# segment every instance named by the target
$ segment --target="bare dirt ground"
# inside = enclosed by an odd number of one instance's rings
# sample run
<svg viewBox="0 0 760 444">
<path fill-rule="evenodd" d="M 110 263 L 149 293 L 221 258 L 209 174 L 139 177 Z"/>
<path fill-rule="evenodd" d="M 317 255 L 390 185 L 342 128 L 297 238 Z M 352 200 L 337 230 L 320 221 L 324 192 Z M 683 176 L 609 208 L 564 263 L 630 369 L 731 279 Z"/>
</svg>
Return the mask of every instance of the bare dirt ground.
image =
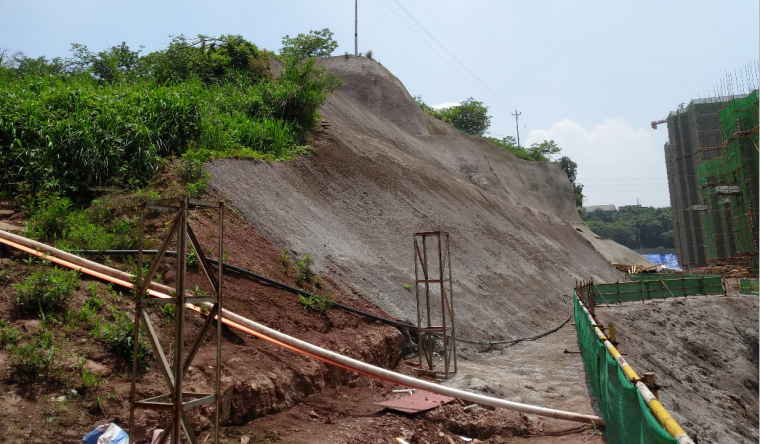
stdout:
<svg viewBox="0 0 760 444">
<path fill-rule="evenodd" d="M 660 400 L 695 442 L 758 443 L 758 298 L 753 296 L 728 297 L 720 296 L 695 296 L 686 298 L 655 300 L 645 303 L 631 303 L 606 308 L 598 305 L 597 316 L 603 324 L 615 324 L 620 351 L 627 354 L 626 359 L 639 375 L 653 371 L 660 386 Z"/>
</svg>

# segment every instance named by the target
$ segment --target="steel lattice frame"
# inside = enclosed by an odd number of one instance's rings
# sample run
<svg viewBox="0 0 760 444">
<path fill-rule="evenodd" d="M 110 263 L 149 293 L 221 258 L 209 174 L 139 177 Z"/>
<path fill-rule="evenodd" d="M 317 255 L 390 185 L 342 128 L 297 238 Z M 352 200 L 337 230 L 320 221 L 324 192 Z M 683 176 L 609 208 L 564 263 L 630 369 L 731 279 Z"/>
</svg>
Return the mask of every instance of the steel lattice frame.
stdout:
<svg viewBox="0 0 760 444">
<path fill-rule="evenodd" d="M 419 373 L 431 376 L 442 376 L 447 379 L 457 373 L 456 338 L 454 320 L 453 296 L 449 242 L 449 235 L 446 231 L 414 233 L 415 292 L 417 307 L 417 317 L 419 356 Z M 442 373 L 434 370 L 433 349 L 436 335 L 442 335 L 443 341 L 443 354 L 444 368 Z M 440 319 L 433 319 L 438 316 L 431 307 L 431 286 L 438 287 L 440 294 Z M 428 239 L 432 240 L 435 244 L 437 256 L 431 260 L 428 254 Z M 437 260 L 437 270 L 431 270 L 431 262 L 435 265 Z M 427 366 L 427 371 L 423 367 L 423 357 Z"/>
<path fill-rule="evenodd" d="M 222 310 L 222 287 L 223 265 L 220 259 L 217 273 L 211 268 L 195 235 L 188 222 L 188 210 L 198 208 L 219 209 L 218 253 L 221 259 L 223 248 L 223 222 L 224 204 L 191 199 L 184 196 L 179 198 L 144 202 L 140 210 L 137 289 L 133 346 L 132 378 L 129 427 L 130 442 L 136 442 L 135 431 L 135 411 L 136 407 L 154 410 L 171 410 L 171 416 L 158 443 L 164 443 L 170 436 L 172 444 L 180 443 L 180 431 L 184 430 L 188 442 L 196 444 L 197 440 L 192 427 L 185 414 L 185 410 L 205 404 L 214 403 L 214 444 L 219 442 L 220 385 L 222 323 L 219 314 Z M 214 393 L 196 393 L 184 391 L 184 377 L 212 326 L 216 327 L 216 377 Z M 136 400 L 140 324 L 144 326 L 160 371 L 168 387 L 168 393 L 142 400 Z M 144 224 L 147 209 L 176 213 L 147 274 L 143 276 Z M 168 298 L 159 299 L 145 298 L 149 286 L 171 242 L 176 237 L 177 246 L 177 279 L 175 293 Z M 175 305 L 174 328 L 174 355 L 171 367 L 158 338 L 146 310 L 146 305 L 171 304 Z M 186 295 L 186 258 L 188 239 L 192 249 L 198 257 L 200 264 L 212 287 L 214 294 L 209 296 Z M 193 342 L 188 353 L 184 354 L 185 324 L 185 306 L 189 304 L 212 304 L 206 320 L 200 332 Z"/>
</svg>

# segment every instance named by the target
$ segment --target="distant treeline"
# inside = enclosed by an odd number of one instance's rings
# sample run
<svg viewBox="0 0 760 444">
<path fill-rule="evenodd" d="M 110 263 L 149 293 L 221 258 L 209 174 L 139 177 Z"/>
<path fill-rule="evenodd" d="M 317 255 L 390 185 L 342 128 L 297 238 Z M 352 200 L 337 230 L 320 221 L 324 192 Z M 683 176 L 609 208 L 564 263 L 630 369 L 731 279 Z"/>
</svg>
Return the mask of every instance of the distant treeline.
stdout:
<svg viewBox="0 0 760 444">
<path fill-rule="evenodd" d="M 661 208 L 634 206 L 622 206 L 616 211 L 607 211 L 599 209 L 589 212 L 581 211 L 581 216 L 591 230 L 603 238 L 607 238 L 632 249 L 649 248 L 674 248 L 674 239 L 671 209 L 667 207 Z"/>
</svg>

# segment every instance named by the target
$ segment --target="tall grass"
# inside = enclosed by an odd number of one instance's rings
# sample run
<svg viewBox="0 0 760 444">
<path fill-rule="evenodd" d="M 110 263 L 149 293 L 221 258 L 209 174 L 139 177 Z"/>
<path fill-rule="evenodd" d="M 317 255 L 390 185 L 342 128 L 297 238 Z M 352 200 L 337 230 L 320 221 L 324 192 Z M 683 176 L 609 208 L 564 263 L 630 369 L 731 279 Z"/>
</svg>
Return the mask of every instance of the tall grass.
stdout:
<svg viewBox="0 0 760 444">
<path fill-rule="evenodd" d="M 235 36 L 222 37 L 229 49 L 213 53 L 216 58 L 224 55 L 222 64 L 199 65 L 202 53 L 184 57 L 186 51 L 204 51 L 175 42 L 165 51 L 146 55 L 144 66 L 153 67 L 140 76 L 125 76 L 119 81 L 106 82 L 89 72 L 68 74 L 47 75 L 0 72 L 0 174 L 3 178 L 0 191 L 35 196 L 56 193 L 83 202 L 95 196 L 93 188 L 107 186 L 135 189 L 144 186 L 155 176 L 162 157 L 181 156 L 191 149 L 193 158 L 238 157 L 273 161 L 290 159 L 307 151 L 301 145 L 319 117 L 318 108 L 340 82 L 310 60 L 290 64 L 276 80 L 265 74 L 266 53 Z M 249 56 L 248 66 L 240 60 Z"/>
</svg>

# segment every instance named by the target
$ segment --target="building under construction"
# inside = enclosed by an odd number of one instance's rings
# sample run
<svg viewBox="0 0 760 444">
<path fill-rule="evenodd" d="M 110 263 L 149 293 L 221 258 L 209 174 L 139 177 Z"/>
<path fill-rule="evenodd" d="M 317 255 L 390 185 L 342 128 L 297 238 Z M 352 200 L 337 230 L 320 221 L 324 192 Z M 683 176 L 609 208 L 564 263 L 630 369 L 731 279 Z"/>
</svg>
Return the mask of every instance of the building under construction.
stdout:
<svg viewBox="0 0 760 444">
<path fill-rule="evenodd" d="M 758 91 L 754 90 L 751 94 L 726 96 L 695 100 L 671 113 L 667 119 L 669 139 L 665 146 L 665 155 L 671 206 L 673 214 L 675 244 L 680 264 L 685 268 L 732 264 L 750 267 L 757 273 L 758 257 Z"/>
</svg>

